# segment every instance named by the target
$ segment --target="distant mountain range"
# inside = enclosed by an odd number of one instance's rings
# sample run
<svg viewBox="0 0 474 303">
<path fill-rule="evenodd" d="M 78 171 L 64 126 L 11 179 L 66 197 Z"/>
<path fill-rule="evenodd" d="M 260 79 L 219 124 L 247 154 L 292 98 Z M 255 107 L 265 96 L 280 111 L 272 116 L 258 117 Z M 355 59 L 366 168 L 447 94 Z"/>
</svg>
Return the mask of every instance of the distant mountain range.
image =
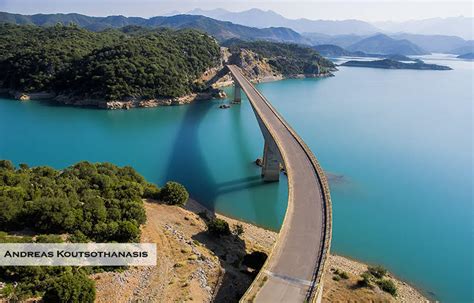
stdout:
<svg viewBox="0 0 474 303">
<path fill-rule="evenodd" d="M 73 23 L 90 30 L 97 31 L 109 28 L 118 28 L 131 25 L 135 25 L 147 27 L 165 27 L 177 29 L 190 28 L 201 30 L 213 36 L 217 39 L 221 41 L 234 38 L 245 40 L 262 40 L 282 42 L 288 42 L 300 44 L 309 44 L 309 41 L 298 33 L 290 29 L 282 27 L 265 28 L 261 29 L 245 26 L 217 20 L 203 16 L 191 15 L 160 16 L 147 19 L 138 17 L 111 16 L 103 17 L 92 17 L 79 14 L 45 14 L 27 15 L 13 14 L 4 12 L 0 12 L 0 23 L 5 22 L 19 24 L 32 24 L 42 26 L 54 25 L 58 23 L 67 24 Z"/>
<path fill-rule="evenodd" d="M 261 40 L 312 45 L 330 44 L 339 46 L 353 52 L 360 51 L 375 54 L 400 54 L 404 55 L 425 54 L 431 52 L 443 52 L 459 54 L 474 52 L 474 40 L 467 41 L 459 37 L 442 35 L 428 35 L 400 33 L 387 35 L 376 32 L 377 28 L 365 22 L 354 20 L 337 21 L 311 20 L 301 19 L 295 20 L 287 19 L 271 11 L 263 11 L 254 9 L 238 13 L 234 13 L 220 9 L 209 11 L 196 10 L 189 12 L 193 14 L 201 13 L 224 19 L 232 19 L 245 25 L 236 24 L 228 21 L 223 21 L 200 15 L 189 15 L 160 16 L 149 18 L 117 16 L 94 17 L 78 14 L 47 14 L 23 15 L 0 12 L 0 23 L 5 22 L 19 24 L 33 24 L 41 26 L 53 25 L 57 23 L 67 24 L 72 23 L 91 30 L 97 31 L 109 28 L 117 28 L 132 25 L 148 27 L 167 27 L 176 29 L 191 28 L 203 31 L 213 36 L 220 41 L 237 38 L 243 40 Z M 281 26 L 291 26 L 302 31 L 319 30 L 323 32 L 299 33 L 296 30 Z M 280 27 L 259 28 L 250 26 L 261 26 L 265 24 L 270 25 L 274 24 Z M 346 34 L 354 31 L 360 34 Z"/>
<path fill-rule="evenodd" d="M 258 9 L 252 9 L 240 12 L 232 12 L 222 9 L 207 10 L 195 9 L 186 13 L 194 15 L 202 15 L 217 19 L 259 28 L 271 26 L 281 26 L 290 28 L 302 34 L 312 45 L 323 44 L 333 44 L 346 48 L 374 34 L 383 33 L 396 40 L 406 40 L 429 52 L 452 52 L 457 49 L 472 51 L 472 37 L 474 18 L 460 17 L 427 19 L 402 22 L 377 22 L 373 24 L 358 20 L 341 20 L 337 21 L 325 20 L 289 19 L 270 10 L 266 11 Z M 464 40 L 471 39 L 471 41 Z"/>
<path fill-rule="evenodd" d="M 471 40 L 474 39 L 474 26 L 473 28 L 474 18 L 459 16 L 460 17 L 438 18 L 433 18 L 421 20 L 414 20 L 402 22 L 378 22 L 372 23 L 381 30 L 388 32 L 402 32 L 427 35 L 441 35 L 458 36 L 467 40 Z"/>
<path fill-rule="evenodd" d="M 338 21 L 326 20 L 292 19 L 287 18 L 270 10 L 265 11 L 256 8 L 240 12 L 232 12 L 222 9 L 207 10 L 195 9 L 186 13 L 194 15 L 201 15 L 216 19 L 259 28 L 281 26 L 290 28 L 300 33 L 311 32 L 324 33 L 329 35 L 352 34 L 365 35 L 377 33 L 381 30 L 366 22 L 358 20 L 342 20 Z"/>
<path fill-rule="evenodd" d="M 270 10 L 266 11 L 254 8 L 249 10 L 238 12 L 232 12 L 222 9 L 207 10 L 197 9 L 187 12 L 189 14 L 207 16 L 219 20 L 228 21 L 239 24 L 260 28 L 272 26 L 281 26 L 290 28 L 300 33 L 323 33 L 327 35 L 369 35 L 381 32 L 388 34 L 393 33 L 407 33 L 429 35 L 434 35 L 457 36 L 467 40 L 474 40 L 473 28 L 474 18 L 470 17 L 465 17 L 435 18 L 419 20 L 414 20 L 402 22 L 375 22 L 371 23 L 359 20 L 320 20 L 298 19 L 290 19 Z"/>
<path fill-rule="evenodd" d="M 445 53 L 462 54 L 470 52 L 474 52 L 474 41 L 472 40 L 467 41 L 461 38 L 453 36 L 435 35 L 430 35 L 408 34 L 402 33 L 404 34 L 396 34 L 388 35 L 388 37 L 397 40 L 406 40 L 427 52 L 440 53 Z M 334 45 L 347 49 L 355 49 L 360 50 L 361 45 L 357 46 L 353 45 L 363 40 L 374 36 L 378 36 L 379 34 L 369 36 L 349 35 L 337 35 L 333 36 L 315 33 L 303 34 L 303 36 L 309 40 L 312 45 L 321 45 L 325 44 Z M 377 53 L 384 53 L 383 49 L 388 47 L 387 43 L 390 43 L 392 50 L 394 44 L 392 40 L 385 39 L 386 43 L 385 43 L 380 43 L 377 48 L 371 49 Z"/>
<path fill-rule="evenodd" d="M 418 59 L 411 58 L 404 55 L 396 54 L 381 54 L 365 53 L 361 51 L 350 51 L 336 45 L 327 44 L 317 45 L 311 47 L 322 55 L 328 57 L 340 57 L 344 56 L 349 57 L 366 57 L 388 59 L 398 61 L 407 61 L 407 62 L 411 61 L 416 62 Z"/>
</svg>

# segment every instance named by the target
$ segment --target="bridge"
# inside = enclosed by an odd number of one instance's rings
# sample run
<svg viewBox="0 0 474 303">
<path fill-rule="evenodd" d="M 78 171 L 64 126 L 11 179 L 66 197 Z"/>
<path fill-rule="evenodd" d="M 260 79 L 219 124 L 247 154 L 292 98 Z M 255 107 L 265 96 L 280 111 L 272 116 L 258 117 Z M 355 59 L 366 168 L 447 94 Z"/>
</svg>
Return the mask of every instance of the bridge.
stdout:
<svg viewBox="0 0 474 303">
<path fill-rule="evenodd" d="M 265 181 L 278 181 L 281 167 L 286 170 L 288 178 L 288 205 L 285 217 L 277 241 L 264 265 L 250 287 L 241 299 L 241 302 L 320 302 L 322 297 L 322 278 L 325 262 L 330 250 L 332 215 L 328 182 L 317 160 L 305 143 L 269 102 L 242 73 L 239 67 L 232 65 L 227 66 L 235 85 L 234 102 L 240 102 L 242 90 L 247 96 L 255 114 L 264 138 L 262 174 Z"/>
</svg>

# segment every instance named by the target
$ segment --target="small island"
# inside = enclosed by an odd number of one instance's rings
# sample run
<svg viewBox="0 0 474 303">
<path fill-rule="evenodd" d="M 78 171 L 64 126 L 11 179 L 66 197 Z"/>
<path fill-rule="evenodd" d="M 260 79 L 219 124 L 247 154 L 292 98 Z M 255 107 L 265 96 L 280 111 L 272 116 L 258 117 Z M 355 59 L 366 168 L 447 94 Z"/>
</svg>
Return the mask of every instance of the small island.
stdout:
<svg viewBox="0 0 474 303">
<path fill-rule="evenodd" d="M 453 70 L 450 67 L 441 65 L 424 63 L 422 60 L 418 60 L 414 63 L 406 63 L 394 60 L 388 59 L 382 59 L 384 60 L 364 61 L 359 61 L 353 60 L 345 62 L 340 66 L 361 67 L 381 68 L 386 69 L 405 69 L 426 70 Z"/>
</svg>

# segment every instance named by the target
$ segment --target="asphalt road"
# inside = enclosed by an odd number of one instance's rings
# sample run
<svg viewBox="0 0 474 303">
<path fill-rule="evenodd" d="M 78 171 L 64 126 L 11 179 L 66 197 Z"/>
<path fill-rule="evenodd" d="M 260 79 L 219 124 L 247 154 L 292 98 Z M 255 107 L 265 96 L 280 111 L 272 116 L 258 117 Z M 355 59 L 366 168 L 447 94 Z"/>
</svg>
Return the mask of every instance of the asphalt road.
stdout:
<svg viewBox="0 0 474 303">
<path fill-rule="evenodd" d="M 255 297 L 255 302 L 304 302 L 314 297 L 316 273 L 321 272 L 325 258 L 322 258 L 325 243 L 330 240 L 325 234 L 326 223 L 328 219 L 325 210 L 322 186 L 309 154 L 295 136 L 278 116 L 275 110 L 256 89 L 243 75 L 237 66 L 229 65 L 228 68 L 247 96 L 257 115 L 257 119 L 261 120 L 276 142 L 284 161 L 288 176 L 289 192 L 287 213 L 278 240 L 266 265 L 262 270 L 268 277 L 262 287 L 258 286 L 258 291 Z"/>
</svg>

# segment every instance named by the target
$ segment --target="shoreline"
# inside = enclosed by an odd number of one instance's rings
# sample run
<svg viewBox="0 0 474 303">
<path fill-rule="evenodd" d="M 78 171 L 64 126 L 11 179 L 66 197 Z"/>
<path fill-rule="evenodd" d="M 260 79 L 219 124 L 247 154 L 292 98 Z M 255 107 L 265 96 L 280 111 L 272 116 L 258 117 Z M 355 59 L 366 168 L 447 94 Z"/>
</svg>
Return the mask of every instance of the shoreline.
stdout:
<svg viewBox="0 0 474 303">
<path fill-rule="evenodd" d="M 233 80 L 222 80 L 217 81 L 210 86 L 210 90 L 205 92 L 191 93 L 184 96 L 169 98 L 135 99 L 131 98 L 129 99 L 108 101 L 104 99 L 97 99 L 86 97 L 80 97 L 72 95 L 60 94 L 53 92 L 30 92 L 30 93 L 13 90 L 6 88 L 0 88 L 0 96 L 2 95 L 16 100 L 21 102 L 34 101 L 49 101 L 62 106 L 85 107 L 90 108 L 110 110 L 124 109 L 127 110 L 134 108 L 151 108 L 165 106 L 171 106 L 184 105 L 199 101 L 210 101 L 216 99 L 224 99 L 228 97 L 225 92 L 220 89 L 233 86 Z M 317 74 L 302 74 L 269 76 L 258 78 L 251 78 L 250 81 L 255 84 L 274 82 L 291 79 L 322 78 L 335 77 L 332 72 Z"/>
<path fill-rule="evenodd" d="M 438 302 L 436 298 L 435 298 L 427 292 L 429 291 L 423 289 L 423 288 L 419 287 L 408 280 L 400 278 L 399 276 L 390 271 L 388 271 L 388 276 L 393 278 L 396 281 L 402 284 L 402 285 L 406 285 L 408 286 L 417 292 L 427 301 L 424 302 Z M 343 254 L 335 253 L 330 253 L 331 257 L 342 258 L 351 262 L 364 265 L 367 266 L 377 266 L 378 264 L 365 261 Z"/>
<path fill-rule="evenodd" d="M 141 99 L 135 99 L 116 101 L 109 101 L 102 99 L 95 99 L 84 97 L 78 97 L 70 95 L 57 94 L 53 92 L 38 92 L 28 93 L 5 89 L 0 89 L 0 94 L 11 98 L 21 102 L 34 101 L 49 101 L 61 106 L 86 107 L 109 110 L 123 109 L 127 110 L 133 108 L 150 108 L 164 106 L 172 106 L 183 105 L 198 101 L 205 101 L 217 99 L 223 99 L 227 97 L 224 91 L 217 89 L 211 89 L 207 92 L 193 93 L 179 97 L 169 98 Z"/>
</svg>

